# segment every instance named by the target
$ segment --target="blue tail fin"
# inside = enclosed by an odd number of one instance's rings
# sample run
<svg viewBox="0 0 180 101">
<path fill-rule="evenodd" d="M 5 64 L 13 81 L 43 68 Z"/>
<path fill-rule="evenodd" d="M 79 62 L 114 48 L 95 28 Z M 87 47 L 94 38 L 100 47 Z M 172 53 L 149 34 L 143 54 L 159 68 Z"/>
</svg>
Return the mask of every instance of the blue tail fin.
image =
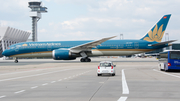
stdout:
<svg viewBox="0 0 180 101">
<path fill-rule="evenodd" d="M 159 42 L 161 42 L 163 36 L 166 28 L 171 15 L 171 14 L 167 15 L 164 15 L 152 28 L 144 37 L 139 40 L 144 40 L 152 42 L 154 41 Z"/>
</svg>

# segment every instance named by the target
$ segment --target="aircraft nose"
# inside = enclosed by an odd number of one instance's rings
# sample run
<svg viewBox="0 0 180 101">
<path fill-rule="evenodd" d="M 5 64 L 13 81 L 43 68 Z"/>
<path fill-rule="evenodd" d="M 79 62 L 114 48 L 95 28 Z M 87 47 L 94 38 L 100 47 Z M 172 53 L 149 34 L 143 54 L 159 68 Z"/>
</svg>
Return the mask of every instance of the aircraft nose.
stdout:
<svg viewBox="0 0 180 101">
<path fill-rule="evenodd" d="M 2 52 L 3 57 L 4 56 L 7 56 L 7 51 L 6 50 Z"/>
</svg>

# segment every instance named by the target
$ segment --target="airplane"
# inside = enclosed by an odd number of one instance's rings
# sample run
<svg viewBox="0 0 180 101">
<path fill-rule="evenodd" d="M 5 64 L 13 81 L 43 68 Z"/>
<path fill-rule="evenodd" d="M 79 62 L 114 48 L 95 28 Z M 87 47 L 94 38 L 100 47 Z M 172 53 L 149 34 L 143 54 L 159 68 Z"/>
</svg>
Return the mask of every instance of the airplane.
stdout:
<svg viewBox="0 0 180 101">
<path fill-rule="evenodd" d="M 163 36 L 169 20 L 171 16 L 171 14 L 167 14 L 162 17 L 141 39 L 137 40 L 109 40 L 117 36 L 103 38 L 99 40 L 91 41 L 93 40 L 85 41 L 58 41 L 38 42 L 25 42 L 14 44 L 8 47 L 2 54 L 3 55 L 7 57 L 12 57 L 15 59 L 15 63 L 18 63 L 18 58 L 39 57 L 51 57 L 55 60 L 73 60 L 77 58 L 77 57 L 81 57 L 80 61 L 83 62 L 91 62 L 91 59 L 88 57 L 103 56 L 125 56 L 142 53 L 152 51 L 166 47 L 170 45 L 169 43 L 176 41 L 176 40 L 161 42 Z"/>
</svg>

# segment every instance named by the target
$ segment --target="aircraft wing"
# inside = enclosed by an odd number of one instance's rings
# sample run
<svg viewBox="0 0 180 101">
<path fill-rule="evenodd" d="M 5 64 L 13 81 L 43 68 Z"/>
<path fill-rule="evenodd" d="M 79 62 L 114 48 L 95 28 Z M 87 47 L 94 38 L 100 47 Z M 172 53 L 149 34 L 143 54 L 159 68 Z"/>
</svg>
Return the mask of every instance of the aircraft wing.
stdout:
<svg viewBox="0 0 180 101">
<path fill-rule="evenodd" d="M 173 42 L 178 40 L 171 40 L 169 41 L 161 42 L 154 44 L 150 45 L 152 46 L 156 46 L 163 45 Z"/>
<path fill-rule="evenodd" d="M 117 36 L 113 36 L 113 37 L 104 38 L 102 39 L 90 42 L 77 46 L 70 48 L 69 50 L 74 53 L 78 53 L 82 51 L 91 51 L 91 49 L 97 46 L 106 41 L 115 37 Z"/>
</svg>

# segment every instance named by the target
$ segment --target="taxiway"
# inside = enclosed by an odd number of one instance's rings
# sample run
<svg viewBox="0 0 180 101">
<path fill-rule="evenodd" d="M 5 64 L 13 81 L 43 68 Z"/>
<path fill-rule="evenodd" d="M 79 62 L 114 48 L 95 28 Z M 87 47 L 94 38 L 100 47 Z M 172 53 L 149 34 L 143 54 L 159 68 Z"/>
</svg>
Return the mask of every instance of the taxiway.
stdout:
<svg viewBox="0 0 180 101">
<path fill-rule="evenodd" d="M 27 60 L 19 60 L 19 63 L 15 63 L 11 60 L 0 61 L 0 101 L 39 101 L 41 100 L 46 101 L 97 101 L 101 100 L 108 101 L 179 101 L 180 97 L 180 72 L 170 72 L 166 73 L 163 71 L 159 71 L 157 67 L 158 61 L 154 58 L 121 58 L 115 59 L 97 58 L 93 58 L 91 63 L 80 63 L 79 60 L 69 61 L 56 61 L 49 59 L 41 60 L 37 59 Z M 98 77 L 97 74 L 97 66 L 101 60 L 109 60 L 114 61 L 116 72 L 116 76 L 112 76 L 106 75 Z"/>
</svg>

